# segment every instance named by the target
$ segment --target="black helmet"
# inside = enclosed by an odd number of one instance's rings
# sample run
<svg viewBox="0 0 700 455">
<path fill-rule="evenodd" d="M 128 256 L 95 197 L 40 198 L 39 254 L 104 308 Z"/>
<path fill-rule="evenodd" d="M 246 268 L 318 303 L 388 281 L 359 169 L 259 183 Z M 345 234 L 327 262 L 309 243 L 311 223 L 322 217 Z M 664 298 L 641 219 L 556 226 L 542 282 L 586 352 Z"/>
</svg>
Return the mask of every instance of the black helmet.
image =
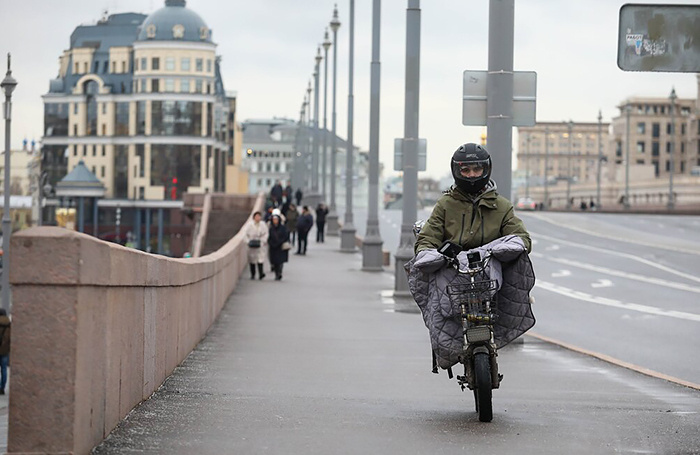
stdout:
<svg viewBox="0 0 700 455">
<path fill-rule="evenodd" d="M 462 145 L 455 151 L 451 160 L 451 170 L 457 187 L 468 193 L 474 194 L 479 192 L 486 186 L 490 179 L 491 171 L 491 159 L 489 154 L 483 146 L 472 143 L 467 143 Z M 461 170 L 466 167 L 480 167 L 483 171 L 480 175 L 473 177 L 463 176 Z"/>
</svg>

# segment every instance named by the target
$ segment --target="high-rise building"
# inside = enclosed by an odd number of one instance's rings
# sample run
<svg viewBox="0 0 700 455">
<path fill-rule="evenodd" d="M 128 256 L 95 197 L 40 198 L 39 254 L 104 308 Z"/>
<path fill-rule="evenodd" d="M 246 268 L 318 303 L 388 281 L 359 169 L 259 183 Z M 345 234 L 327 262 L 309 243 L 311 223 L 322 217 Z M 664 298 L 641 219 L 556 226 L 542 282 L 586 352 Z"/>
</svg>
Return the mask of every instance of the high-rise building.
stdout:
<svg viewBox="0 0 700 455">
<path fill-rule="evenodd" d="M 79 25 L 71 35 L 69 48 L 60 56 L 58 78 L 51 80 L 49 93 L 43 96 L 45 108 L 45 128 L 42 151 L 42 168 L 48 175 L 48 184 L 55 185 L 82 160 L 105 186 L 107 199 L 99 201 L 99 208 L 120 207 L 122 220 L 130 218 L 124 209 L 175 209 L 180 207 L 183 193 L 223 192 L 236 186 L 236 182 L 227 182 L 227 177 L 240 178 L 240 172 L 230 172 L 227 167 L 236 165 L 234 147 L 241 144 L 235 118 L 235 95 L 225 93 L 212 31 L 197 13 L 187 8 L 185 0 L 165 0 L 165 5 L 148 16 L 134 13 L 113 14 L 92 25 Z M 100 214 L 99 224 L 112 224 L 109 213 Z M 133 213 L 133 219 L 141 220 L 141 213 Z M 87 223 L 95 223 L 88 216 Z"/>
</svg>

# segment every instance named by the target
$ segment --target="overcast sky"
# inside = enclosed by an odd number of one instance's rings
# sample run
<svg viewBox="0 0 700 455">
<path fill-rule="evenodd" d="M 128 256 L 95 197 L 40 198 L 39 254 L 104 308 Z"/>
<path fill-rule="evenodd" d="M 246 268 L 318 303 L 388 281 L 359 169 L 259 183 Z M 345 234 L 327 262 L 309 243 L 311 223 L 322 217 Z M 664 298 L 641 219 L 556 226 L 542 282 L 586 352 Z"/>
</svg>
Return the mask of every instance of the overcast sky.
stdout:
<svg viewBox="0 0 700 455">
<path fill-rule="evenodd" d="M 629 96 L 667 97 L 674 85 L 679 98 L 697 98 L 697 81 L 694 73 L 635 73 L 622 71 L 616 66 L 618 15 L 622 0 L 516 0 L 515 5 L 515 71 L 537 71 L 537 121 L 595 122 L 600 108 L 605 123 L 618 113 L 616 105 Z M 279 117 L 298 118 L 305 90 L 313 72 L 315 51 L 332 16 L 334 0 L 188 0 L 187 7 L 197 12 L 211 28 L 221 56 L 225 89 L 238 91 L 239 119 Z M 448 160 L 454 150 L 463 142 L 477 141 L 484 128 L 461 125 L 462 73 L 466 70 L 487 70 L 488 60 L 488 0 L 424 0 L 421 4 L 420 136 L 428 140 L 428 176 L 440 177 L 448 173 Z M 150 13 L 163 6 L 165 0 L 0 0 L 0 72 L 6 72 L 5 54 L 11 51 L 13 76 L 20 82 L 13 97 L 12 148 L 20 147 L 23 138 L 40 140 L 43 127 L 42 95 L 48 91 L 49 80 L 57 76 L 59 55 L 69 47 L 70 34 L 80 24 L 95 23 L 107 8 L 109 13 L 134 12 Z M 407 0 L 383 0 L 382 5 L 381 68 L 380 160 L 390 172 L 393 167 L 393 138 L 403 137 L 406 14 Z M 354 143 L 366 151 L 369 145 L 369 92 L 371 45 L 372 0 L 355 0 Z M 340 136 L 346 137 L 348 93 L 349 0 L 339 0 L 338 66 L 337 129 Z M 329 63 L 328 125 L 330 130 L 332 69 Z M 673 0 L 673 4 L 698 2 L 683 0 Z M 2 143 L 4 150 L 4 128 L 0 128 Z M 322 125 L 323 111 L 321 102 L 320 117 Z"/>
</svg>

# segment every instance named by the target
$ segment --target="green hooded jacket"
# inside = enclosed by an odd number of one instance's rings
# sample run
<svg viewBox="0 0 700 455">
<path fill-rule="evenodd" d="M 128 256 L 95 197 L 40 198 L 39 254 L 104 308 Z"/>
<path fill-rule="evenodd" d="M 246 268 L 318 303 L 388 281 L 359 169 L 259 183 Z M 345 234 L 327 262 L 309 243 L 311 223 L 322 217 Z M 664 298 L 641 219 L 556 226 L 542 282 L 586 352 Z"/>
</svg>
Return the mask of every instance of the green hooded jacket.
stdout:
<svg viewBox="0 0 700 455">
<path fill-rule="evenodd" d="M 427 249 L 439 247 L 445 240 L 449 240 L 460 245 L 466 250 L 484 245 L 503 236 L 514 234 L 522 238 L 529 254 L 531 250 L 531 240 L 522 220 L 515 215 L 512 203 L 496 192 L 496 185 L 492 180 L 483 192 L 476 196 L 469 195 L 453 185 L 437 202 L 431 215 L 422 228 L 415 243 L 415 253 Z"/>
</svg>

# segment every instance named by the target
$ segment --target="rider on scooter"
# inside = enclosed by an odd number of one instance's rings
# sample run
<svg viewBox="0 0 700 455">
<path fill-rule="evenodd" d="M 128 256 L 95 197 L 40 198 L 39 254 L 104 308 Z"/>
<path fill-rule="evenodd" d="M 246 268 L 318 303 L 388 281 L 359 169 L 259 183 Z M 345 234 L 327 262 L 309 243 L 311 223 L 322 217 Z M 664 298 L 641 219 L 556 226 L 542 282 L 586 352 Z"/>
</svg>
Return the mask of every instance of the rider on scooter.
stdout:
<svg viewBox="0 0 700 455">
<path fill-rule="evenodd" d="M 455 184 L 439 199 L 426 223 L 422 227 L 415 243 L 415 253 L 432 248 L 438 248 L 444 241 L 449 240 L 459 245 L 465 250 L 482 246 L 500 237 L 515 234 L 524 241 L 528 254 L 531 250 L 531 239 L 522 221 L 514 214 L 513 205 L 509 200 L 497 193 L 496 183 L 490 179 L 492 167 L 490 155 L 482 145 L 467 143 L 458 148 L 454 153 L 451 160 L 451 169 Z"/>
</svg>

